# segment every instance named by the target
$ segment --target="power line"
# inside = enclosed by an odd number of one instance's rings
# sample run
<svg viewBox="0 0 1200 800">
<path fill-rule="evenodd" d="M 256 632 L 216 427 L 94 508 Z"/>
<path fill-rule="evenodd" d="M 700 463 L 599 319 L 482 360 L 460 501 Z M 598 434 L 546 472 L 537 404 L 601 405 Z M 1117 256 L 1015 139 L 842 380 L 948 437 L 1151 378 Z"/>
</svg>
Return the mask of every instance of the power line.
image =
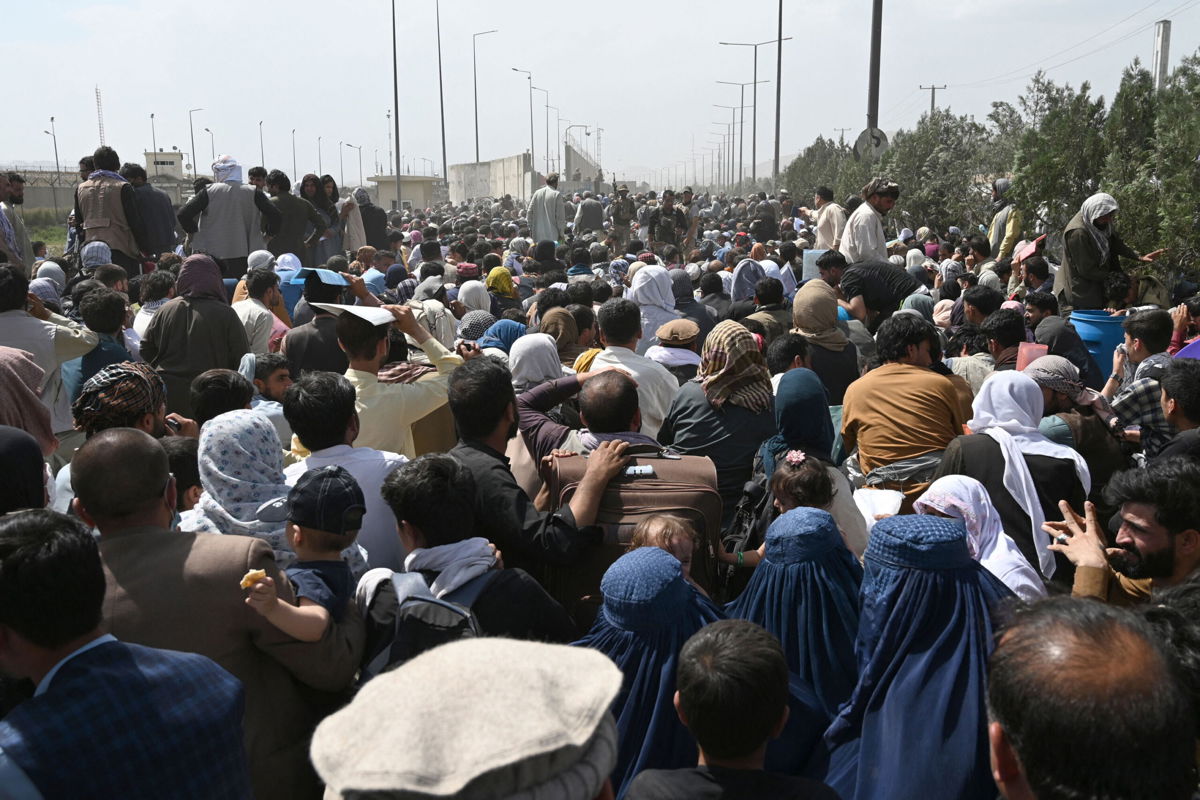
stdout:
<svg viewBox="0 0 1200 800">
<path fill-rule="evenodd" d="M 935 85 L 926 86 L 922 85 L 918 88 L 921 90 L 926 90 L 930 91 L 930 114 L 932 116 L 936 109 L 936 92 L 940 89 L 947 89 L 946 85 L 939 86 Z"/>
</svg>

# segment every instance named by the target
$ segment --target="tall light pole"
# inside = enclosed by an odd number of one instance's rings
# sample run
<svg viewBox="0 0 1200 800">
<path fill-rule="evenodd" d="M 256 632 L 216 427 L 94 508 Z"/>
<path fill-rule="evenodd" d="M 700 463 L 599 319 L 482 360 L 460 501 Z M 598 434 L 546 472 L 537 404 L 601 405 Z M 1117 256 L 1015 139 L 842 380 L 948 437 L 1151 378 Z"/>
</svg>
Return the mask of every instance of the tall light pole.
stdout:
<svg viewBox="0 0 1200 800">
<path fill-rule="evenodd" d="M 299 176 L 297 173 L 297 165 L 296 152 L 295 137 L 296 129 L 291 129 L 291 137 L 293 161 L 293 170 L 292 179 L 296 181 L 299 186 Z"/>
<path fill-rule="evenodd" d="M 215 135 L 210 128 L 206 127 L 205 126 L 204 131 L 210 134 L 210 152 L 213 162 L 215 162 Z"/>
<path fill-rule="evenodd" d="M 203 111 L 203 108 L 195 108 L 189 110 L 189 130 L 191 141 L 192 150 L 191 154 L 192 158 L 192 173 L 193 181 L 196 177 L 196 167 L 195 163 L 196 159 L 196 151 L 194 137 L 193 119 L 192 114 L 197 111 Z"/>
<path fill-rule="evenodd" d="M 596 128 L 597 133 L 596 152 L 597 169 L 602 172 L 602 133 L 605 130 L 597 125 Z"/>
<path fill-rule="evenodd" d="M 388 155 L 389 159 L 388 164 L 388 174 L 394 174 L 392 141 L 391 114 L 390 108 L 387 112 L 388 126 Z"/>
<path fill-rule="evenodd" d="M 322 137 L 318 135 L 318 177 L 321 177 L 323 174 L 322 151 Z"/>
<path fill-rule="evenodd" d="M 258 121 L 258 129 L 260 141 L 260 166 L 265 167 L 265 151 L 263 141 L 263 121 Z"/>
<path fill-rule="evenodd" d="M 776 106 L 773 179 L 777 186 L 778 182 L 780 163 L 781 101 L 782 66 L 783 0 L 779 0 L 778 9 L 778 23 L 777 34 L 779 46 L 777 50 Z"/>
<path fill-rule="evenodd" d="M 558 134 L 561 129 L 561 122 L 560 111 L 557 107 L 547 104 L 546 109 L 548 123 L 548 111 L 552 109 L 556 111 L 556 136 L 555 153 L 551 160 L 551 167 L 558 172 L 561 168 L 559 164 L 559 149 L 557 143 Z"/>
<path fill-rule="evenodd" d="M 731 42 L 719 42 L 718 45 L 731 46 L 743 46 L 753 48 L 753 73 L 754 87 L 752 100 L 755 110 L 752 116 L 752 182 L 756 182 L 756 171 L 757 117 L 757 85 L 758 81 L 757 62 L 757 50 L 760 46 L 777 43 L 791 39 L 792 37 L 779 40 L 773 39 L 755 43 Z"/>
<path fill-rule="evenodd" d="M 397 43 L 395 0 L 391 0 L 391 21 L 393 54 L 393 95 L 394 107 L 397 111 L 394 122 L 395 146 L 398 151 L 400 145 L 399 114 L 398 50 Z M 398 211 L 402 211 L 400 171 L 399 157 L 397 157 L 394 175 L 396 182 L 396 207 Z M 392 145 L 389 138 L 389 164 L 391 164 Z M 389 109 L 389 119 L 392 114 Z"/>
<path fill-rule="evenodd" d="M 340 187 L 345 185 L 344 174 L 343 147 L 345 143 L 339 140 L 338 146 L 339 164 L 339 176 L 338 183 Z"/>
<path fill-rule="evenodd" d="M 155 122 L 155 114 L 152 112 L 150 116 L 152 131 L 152 152 L 157 153 Z M 158 176 L 158 160 L 156 156 L 152 157 L 154 175 Z"/>
<path fill-rule="evenodd" d="M 363 186 L 362 155 L 362 146 L 356 146 L 347 142 L 344 146 L 358 150 L 359 178 L 358 186 Z"/>
<path fill-rule="evenodd" d="M 744 112 L 745 108 L 744 97 L 744 91 L 746 86 L 770 82 L 765 81 L 740 82 L 716 81 L 720 84 L 739 86 L 741 94 L 740 104 L 741 108 L 741 118 L 740 122 L 741 128 L 739 132 L 739 156 L 738 180 L 739 186 L 744 180 Z"/>
<path fill-rule="evenodd" d="M 472 37 L 473 73 L 474 99 L 475 141 L 475 164 L 480 162 L 479 134 L 478 115 L 477 63 L 476 48 L 476 40 L 480 36 L 498 32 L 498 29 L 491 30 L 474 33 Z"/>
<path fill-rule="evenodd" d="M 61 171 L 57 146 L 57 141 L 55 125 L 55 118 L 51 115 L 50 120 L 51 130 L 43 132 L 52 137 L 55 157 L 56 170 L 55 177 L 51 184 L 52 188 L 52 196 L 55 208 L 55 214 L 57 218 L 60 214 L 57 199 L 57 194 L 56 189 L 59 179 Z"/>
<path fill-rule="evenodd" d="M 869 68 L 869 74 L 867 124 L 869 128 L 878 128 L 878 112 L 882 24 L 883 0 L 873 0 L 872 11 L 871 46 Z"/>
<path fill-rule="evenodd" d="M 434 170 L 434 164 L 433 160 L 425 157 L 419 157 L 420 160 L 428 164 L 429 174 L 431 176 L 433 176 Z"/>
<path fill-rule="evenodd" d="M 549 174 L 549 138 L 548 114 L 549 106 L 548 102 L 549 96 L 548 90 L 537 87 L 532 87 L 533 90 L 543 92 L 545 96 L 545 123 L 544 146 L 544 168 L 545 174 Z"/>
<path fill-rule="evenodd" d="M 731 112 L 731 119 L 729 126 L 728 151 L 726 161 L 726 167 L 728 175 L 727 185 L 733 187 L 733 168 L 734 158 L 733 154 L 736 137 L 735 133 L 736 129 L 736 115 L 738 110 L 737 106 L 713 104 L 716 107 L 729 109 Z"/>
<path fill-rule="evenodd" d="M 564 131 L 564 153 L 567 146 L 567 138 L 569 135 L 569 131 L 574 128 L 583 128 L 586 134 L 590 136 L 589 126 L 581 124 L 569 124 Z"/>
<path fill-rule="evenodd" d="M 439 95 L 440 118 L 442 153 L 443 176 L 448 182 L 448 170 L 444 102 L 442 59 L 442 50 L 440 32 L 440 0 L 435 0 L 435 7 L 438 61 Z"/>
<path fill-rule="evenodd" d="M 534 138 L 533 105 L 532 75 L 530 71 L 512 67 L 511 69 L 516 72 L 526 74 L 528 82 L 529 88 L 530 126 L 530 164 L 531 194 L 536 191 L 535 145 Z"/>
</svg>

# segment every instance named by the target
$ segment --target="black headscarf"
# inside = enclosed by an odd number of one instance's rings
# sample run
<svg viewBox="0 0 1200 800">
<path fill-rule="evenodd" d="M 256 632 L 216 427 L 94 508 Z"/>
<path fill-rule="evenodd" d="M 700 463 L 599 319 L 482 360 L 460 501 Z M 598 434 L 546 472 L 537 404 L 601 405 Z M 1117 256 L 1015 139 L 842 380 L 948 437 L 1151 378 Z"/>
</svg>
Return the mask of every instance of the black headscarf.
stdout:
<svg viewBox="0 0 1200 800">
<path fill-rule="evenodd" d="M 45 486 L 44 461 L 40 447 L 36 439 L 24 430 L 0 424 L 0 462 L 5 465 L 5 479 L 0 482 L 0 514 L 25 509 L 45 508 Z"/>
</svg>

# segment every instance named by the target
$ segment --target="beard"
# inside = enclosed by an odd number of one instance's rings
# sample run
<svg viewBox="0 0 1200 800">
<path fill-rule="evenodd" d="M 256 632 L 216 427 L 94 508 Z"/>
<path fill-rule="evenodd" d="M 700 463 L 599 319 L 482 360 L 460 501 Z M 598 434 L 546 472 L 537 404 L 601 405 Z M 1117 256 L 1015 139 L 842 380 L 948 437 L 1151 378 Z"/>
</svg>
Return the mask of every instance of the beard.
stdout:
<svg viewBox="0 0 1200 800">
<path fill-rule="evenodd" d="M 1173 546 L 1149 553 L 1143 553 L 1135 545 L 1117 545 L 1123 552 L 1110 556 L 1110 563 L 1115 571 L 1132 579 L 1167 578 L 1175 572 L 1175 554 Z"/>
<path fill-rule="evenodd" d="M 24 198 L 23 194 L 18 196 L 16 195 L 10 196 L 9 200 L 8 202 L 12 205 L 23 205 Z"/>
</svg>

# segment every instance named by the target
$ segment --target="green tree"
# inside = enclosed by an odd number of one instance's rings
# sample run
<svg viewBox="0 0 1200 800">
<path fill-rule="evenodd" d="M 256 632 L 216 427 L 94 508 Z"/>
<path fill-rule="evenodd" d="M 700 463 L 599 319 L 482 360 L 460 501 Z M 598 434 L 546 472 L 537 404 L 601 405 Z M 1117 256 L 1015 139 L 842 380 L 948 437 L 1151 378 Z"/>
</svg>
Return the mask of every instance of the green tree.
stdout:
<svg viewBox="0 0 1200 800">
<path fill-rule="evenodd" d="M 1155 245 L 1170 249 L 1161 266 L 1191 271 L 1200 268 L 1200 165 L 1200 127 L 1197 123 L 1197 110 L 1200 106 L 1200 50 L 1180 63 L 1158 95 L 1158 112 L 1155 124 L 1155 146 L 1154 171 L 1161 188 L 1159 238 Z"/>
<path fill-rule="evenodd" d="M 1154 174 L 1155 143 L 1154 138 L 1157 104 L 1152 75 L 1136 60 L 1124 72 L 1104 126 L 1104 139 L 1107 155 L 1103 168 L 1100 189 L 1113 195 L 1120 207 L 1119 224 L 1123 238 L 1141 253 L 1156 249 L 1159 225 L 1160 185 Z"/>
<path fill-rule="evenodd" d="M 850 150 L 845 144 L 820 136 L 812 144 L 807 147 L 787 167 L 783 177 L 784 184 L 793 198 L 802 204 L 807 204 L 816 188 L 820 186 L 834 187 L 837 183 L 838 176 L 844 162 L 852 156 Z"/>
</svg>

